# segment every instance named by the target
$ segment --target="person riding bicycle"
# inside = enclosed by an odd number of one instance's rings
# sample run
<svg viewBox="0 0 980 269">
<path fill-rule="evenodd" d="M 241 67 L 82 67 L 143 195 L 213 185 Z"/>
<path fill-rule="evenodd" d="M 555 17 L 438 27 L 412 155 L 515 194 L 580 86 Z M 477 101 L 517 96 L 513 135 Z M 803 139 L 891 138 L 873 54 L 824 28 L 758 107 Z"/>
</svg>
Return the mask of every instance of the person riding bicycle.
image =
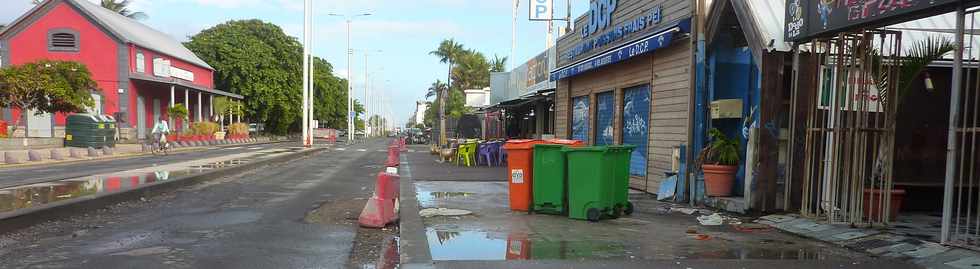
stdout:
<svg viewBox="0 0 980 269">
<path fill-rule="evenodd" d="M 156 141 L 158 146 L 162 148 L 166 146 L 168 141 L 166 139 L 166 135 L 170 132 L 169 125 L 165 116 L 161 116 L 158 122 L 154 126 L 152 130 L 153 137 Z"/>
</svg>

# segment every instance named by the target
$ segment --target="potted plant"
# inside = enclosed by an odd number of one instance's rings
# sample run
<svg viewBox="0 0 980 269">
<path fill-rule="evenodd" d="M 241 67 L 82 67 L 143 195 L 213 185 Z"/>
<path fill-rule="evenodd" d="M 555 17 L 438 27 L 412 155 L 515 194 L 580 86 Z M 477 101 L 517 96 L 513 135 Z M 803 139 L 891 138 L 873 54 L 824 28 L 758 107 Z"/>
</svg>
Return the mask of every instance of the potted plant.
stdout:
<svg viewBox="0 0 980 269">
<path fill-rule="evenodd" d="M 736 139 L 730 139 L 718 129 L 714 128 L 708 131 L 712 141 L 710 145 L 702 151 L 700 158 L 701 164 L 705 179 L 705 191 L 708 196 L 721 197 L 731 196 L 736 173 L 738 169 L 737 165 L 740 161 L 739 150 L 739 141 Z"/>
</svg>

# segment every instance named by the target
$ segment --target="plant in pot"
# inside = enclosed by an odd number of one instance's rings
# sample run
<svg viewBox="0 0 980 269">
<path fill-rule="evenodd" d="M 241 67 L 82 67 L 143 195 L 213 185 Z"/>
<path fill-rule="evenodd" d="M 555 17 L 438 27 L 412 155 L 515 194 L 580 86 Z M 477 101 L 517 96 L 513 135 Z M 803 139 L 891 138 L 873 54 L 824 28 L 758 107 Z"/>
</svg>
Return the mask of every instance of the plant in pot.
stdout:
<svg viewBox="0 0 980 269">
<path fill-rule="evenodd" d="M 718 129 L 713 128 L 708 132 L 712 140 L 711 144 L 701 152 L 700 161 L 705 179 L 705 191 L 708 196 L 721 197 L 731 196 L 736 173 L 738 169 L 737 165 L 740 159 L 739 152 L 739 141 L 736 139 L 730 139 Z"/>
</svg>

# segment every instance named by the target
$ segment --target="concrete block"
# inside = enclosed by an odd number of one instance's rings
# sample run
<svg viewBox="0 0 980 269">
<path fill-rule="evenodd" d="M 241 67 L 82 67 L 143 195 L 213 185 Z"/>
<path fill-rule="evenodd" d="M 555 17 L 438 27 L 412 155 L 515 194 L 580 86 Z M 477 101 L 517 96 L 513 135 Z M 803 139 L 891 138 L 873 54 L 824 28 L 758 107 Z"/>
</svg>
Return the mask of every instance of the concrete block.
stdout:
<svg viewBox="0 0 980 269">
<path fill-rule="evenodd" d="M 87 156 L 90 157 L 98 157 L 100 156 L 100 152 L 95 149 L 91 147 L 90 146 L 87 150 Z"/>
<path fill-rule="evenodd" d="M 51 150 L 50 151 L 50 156 L 52 160 L 64 160 L 65 158 L 65 157 L 61 150 L 57 149 L 53 149 Z"/>
<path fill-rule="evenodd" d="M 70 157 L 73 158 L 84 158 L 84 150 L 79 148 L 71 148 L 70 151 Z"/>
<path fill-rule="evenodd" d="M 10 152 L 5 152 L 4 155 L 4 162 L 7 164 L 18 164 L 23 163 L 23 159 L 20 158 L 14 154 Z"/>
<path fill-rule="evenodd" d="M 109 147 L 104 147 L 102 150 L 102 154 L 106 156 L 109 156 L 114 155 L 114 151 L 113 148 Z"/>
<path fill-rule="evenodd" d="M 28 161 L 34 162 L 39 161 L 43 160 L 42 159 L 40 152 L 39 152 L 35 150 L 29 150 L 28 153 Z"/>
</svg>

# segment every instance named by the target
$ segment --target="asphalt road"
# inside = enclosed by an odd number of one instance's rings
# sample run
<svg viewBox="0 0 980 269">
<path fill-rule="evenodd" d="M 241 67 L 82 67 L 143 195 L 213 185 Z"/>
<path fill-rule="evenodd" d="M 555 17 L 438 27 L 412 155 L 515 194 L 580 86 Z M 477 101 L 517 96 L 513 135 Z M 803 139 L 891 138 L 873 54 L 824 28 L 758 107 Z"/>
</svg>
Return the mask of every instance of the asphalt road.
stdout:
<svg viewBox="0 0 980 269">
<path fill-rule="evenodd" d="M 306 158 L 279 165 L 262 167 L 240 175 L 209 181 L 167 193 L 148 197 L 144 200 L 125 203 L 70 219 L 50 222 L 0 236 L 0 268 L 318 268 L 347 268 L 358 229 L 356 219 L 374 188 L 374 174 L 383 169 L 385 140 L 375 140 L 346 147 L 345 151 L 328 150 Z"/>
<path fill-rule="evenodd" d="M 57 164 L 26 166 L 4 169 L 0 169 L 0 188 L 26 184 L 66 179 L 141 168 L 157 165 L 162 165 L 220 156 L 269 149 L 299 146 L 298 142 L 280 142 L 278 143 L 251 145 L 231 145 L 213 146 L 201 150 L 177 152 L 165 156 L 161 155 L 150 155 L 127 158 L 73 162 Z"/>
</svg>

